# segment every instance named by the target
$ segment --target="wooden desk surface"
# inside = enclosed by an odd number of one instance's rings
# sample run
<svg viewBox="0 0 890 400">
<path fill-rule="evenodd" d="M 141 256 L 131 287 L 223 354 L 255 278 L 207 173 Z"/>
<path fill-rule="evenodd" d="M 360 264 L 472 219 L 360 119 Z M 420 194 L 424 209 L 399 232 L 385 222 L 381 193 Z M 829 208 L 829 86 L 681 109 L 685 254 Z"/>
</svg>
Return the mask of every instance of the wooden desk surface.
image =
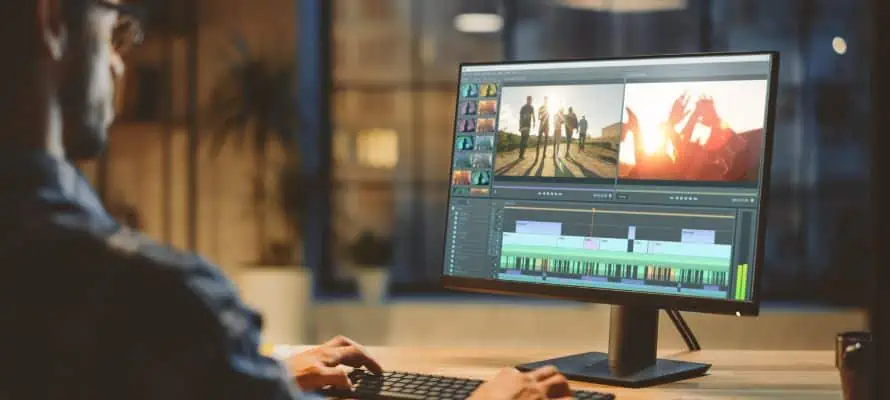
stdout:
<svg viewBox="0 0 890 400">
<path fill-rule="evenodd" d="M 575 389 L 591 389 L 615 393 L 619 400 L 632 399 L 701 399 L 808 399 L 812 400 L 825 399 L 837 400 L 842 398 L 839 375 L 834 366 L 833 351 L 733 351 L 706 350 L 695 353 L 662 351 L 661 357 L 682 360 L 713 363 L 708 376 L 647 389 L 625 389 L 572 382 Z M 579 349 L 560 351 L 556 350 L 454 348 L 368 347 L 368 351 L 381 362 L 385 369 L 482 379 L 489 379 L 502 367 L 576 353 Z"/>
</svg>

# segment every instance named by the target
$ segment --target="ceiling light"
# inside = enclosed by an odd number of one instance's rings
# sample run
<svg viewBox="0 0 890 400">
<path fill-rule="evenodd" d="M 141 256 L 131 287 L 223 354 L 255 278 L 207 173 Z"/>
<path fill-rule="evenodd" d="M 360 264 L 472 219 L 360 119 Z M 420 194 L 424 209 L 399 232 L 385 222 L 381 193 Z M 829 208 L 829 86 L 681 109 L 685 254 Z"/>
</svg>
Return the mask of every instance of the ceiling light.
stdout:
<svg viewBox="0 0 890 400">
<path fill-rule="evenodd" d="M 500 15 L 492 13 L 464 13 L 456 16 L 454 20 L 454 26 L 458 31 L 466 33 L 492 33 L 500 31 L 503 26 L 503 19 Z"/>
<path fill-rule="evenodd" d="M 838 55 L 842 55 L 846 53 L 847 49 L 847 44 L 846 40 L 842 37 L 834 37 L 832 41 L 832 48 Z"/>
</svg>

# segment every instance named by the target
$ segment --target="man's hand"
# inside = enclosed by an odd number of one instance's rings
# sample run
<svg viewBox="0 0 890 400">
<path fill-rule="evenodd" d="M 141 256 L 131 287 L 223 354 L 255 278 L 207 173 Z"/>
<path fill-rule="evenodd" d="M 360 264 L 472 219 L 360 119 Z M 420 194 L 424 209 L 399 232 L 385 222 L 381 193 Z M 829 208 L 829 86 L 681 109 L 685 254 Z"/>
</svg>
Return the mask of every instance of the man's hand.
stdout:
<svg viewBox="0 0 890 400">
<path fill-rule="evenodd" d="M 560 374 L 556 368 L 547 366 L 527 373 L 523 373 L 513 368 L 504 369 L 496 377 L 480 386 L 469 398 L 473 400 L 532 400 L 555 399 L 572 399 L 572 392 L 565 377 Z"/>
<path fill-rule="evenodd" d="M 712 128 L 718 128 L 721 120 L 718 114 L 712 97 L 702 96 L 696 104 L 696 107 L 703 125 Z"/>
<path fill-rule="evenodd" d="M 688 93 L 684 93 L 675 100 L 673 104 L 670 112 L 668 118 L 668 122 L 672 129 L 683 120 L 691 112 L 688 107 L 689 103 L 689 97 Z"/>
<path fill-rule="evenodd" d="M 330 385 L 342 389 L 351 389 L 352 385 L 345 370 L 338 366 L 344 365 L 356 368 L 364 367 L 372 372 L 381 373 L 383 368 L 373 359 L 369 356 L 362 346 L 348 338 L 339 336 L 319 346 L 294 356 L 285 362 L 300 388 L 306 391 L 310 391 L 320 389 Z"/>
<path fill-rule="evenodd" d="M 635 138 L 640 135 L 639 128 L 639 121 L 635 113 L 628 107 L 626 107 L 625 110 L 627 118 L 627 121 L 622 124 L 620 137 L 620 141 L 623 142 L 628 132 L 634 132 Z"/>
</svg>

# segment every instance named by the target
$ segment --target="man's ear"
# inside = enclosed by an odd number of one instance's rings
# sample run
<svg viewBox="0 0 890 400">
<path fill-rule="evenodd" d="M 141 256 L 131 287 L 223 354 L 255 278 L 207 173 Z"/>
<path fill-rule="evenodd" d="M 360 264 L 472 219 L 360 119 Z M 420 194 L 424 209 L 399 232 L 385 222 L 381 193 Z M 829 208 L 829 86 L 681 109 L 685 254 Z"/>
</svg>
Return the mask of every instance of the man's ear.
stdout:
<svg viewBox="0 0 890 400">
<path fill-rule="evenodd" d="M 48 55 L 57 61 L 61 59 L 64 53 L 67 40 L 67 31 L 63 14 L 63 8 L 65 0 L 36 0 L 35 2 L 38 8 L 37 13 L 37 25 L 42 35 L 42 44 Z"/>
</svg>

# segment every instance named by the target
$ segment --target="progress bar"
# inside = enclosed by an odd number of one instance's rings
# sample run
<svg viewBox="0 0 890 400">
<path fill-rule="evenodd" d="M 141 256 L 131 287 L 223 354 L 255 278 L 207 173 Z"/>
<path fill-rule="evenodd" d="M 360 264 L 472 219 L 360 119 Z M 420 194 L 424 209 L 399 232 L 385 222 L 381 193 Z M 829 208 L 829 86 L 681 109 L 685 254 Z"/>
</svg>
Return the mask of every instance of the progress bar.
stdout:
<svg viewBox="0 0 890 400">
<path fill-rule="evenodd" d="M 533 207 L 510 206 L 506 206 L 505 209 L 509 209 L 535 211 L 547 211 L 564 212 L 587 213 L 614 214 L 642 215 L 657 216 L 682 217 L 709 218 L 720 219 L 736 219 L 734 215 L 697 214 L 683 213 L 648 212 L 642 211 L 627 211 L 613 210 L 591 209 L 573 209 L 555 208 Z"/>
<path fill-rule="evenodd" d="M 756 192 L 747 193 L 731 192 L 722 192 L 700 191 L 682 191 L 660 190 L 639 190 L 618 188 L 615 192 L 628 193 L 640 193 L 663 194 L 678 194 L 701 195 L 731 196 L 737 196 L 741 197 L 752 196 L 757 196 Z"/>
<path fill-rule="evenodd" d="M 539 191 L 543 190 L 562 191 L 602 192 L 619 193 L 638 193 L 659 194 L 702 195 L 725 196 L 737 196 L 742 197 L 757 196 L 757 191 L 745 192 L 735 192 L 703 191 L 673 190 L 667 188 L 663 190 L 630 189 L 620 187 L 614 188 L 594 188 L 572 187 L 552 187 L 530 186 L 520 186 L 494 185 L 493 189 L 509 189 L 520 190 Z"/>
<path fill-rule="evenodd" d="M 516 186 L 500 185 L 496 185 L 492 187 L 495 189 L 505 189 L 528 190 L 536 191 L 547 190 L 574 191 L 604 192 L 615 192 L 615 188 L 594 188 L 572 187 L 555 187 L 533 186 Z"/>
</svg>

